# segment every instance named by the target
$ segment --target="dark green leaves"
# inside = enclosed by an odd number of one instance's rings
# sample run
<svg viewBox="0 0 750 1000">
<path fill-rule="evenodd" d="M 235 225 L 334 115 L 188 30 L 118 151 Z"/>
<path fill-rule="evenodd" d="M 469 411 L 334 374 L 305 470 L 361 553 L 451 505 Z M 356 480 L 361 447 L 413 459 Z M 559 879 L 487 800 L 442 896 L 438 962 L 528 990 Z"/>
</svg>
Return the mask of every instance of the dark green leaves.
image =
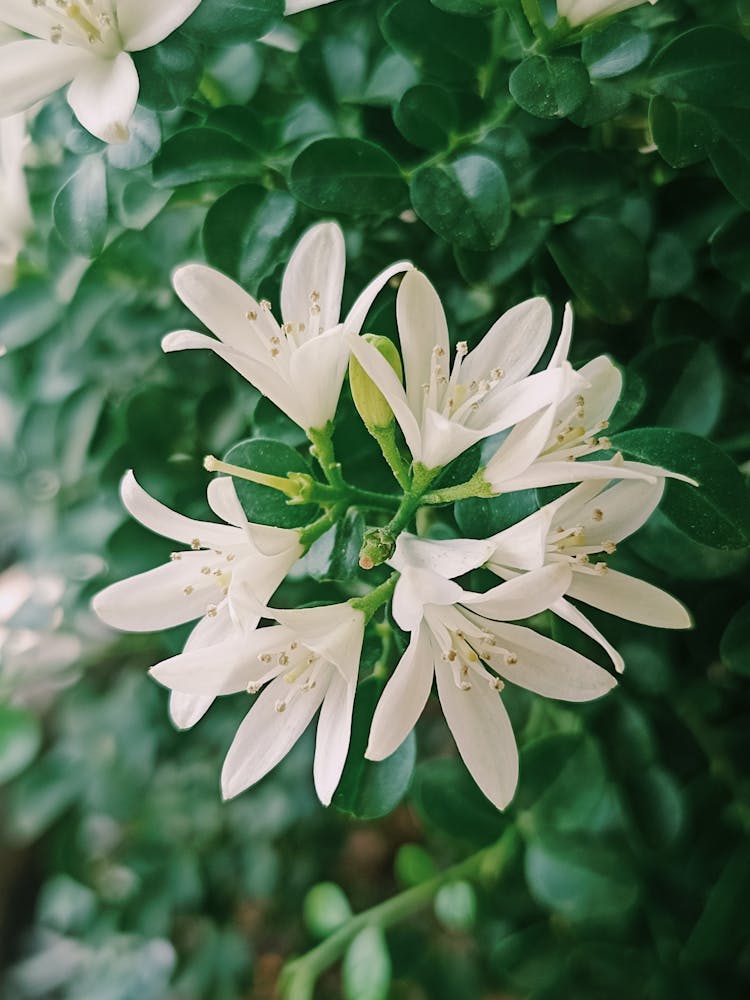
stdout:
<svg viewBox="0 0 750 1000">
<path fill-rule="evenodd" d="M 225 131 L 204 127 L 185 130 L 176 134 L 165 143 L 153 166 L 155 182 L 162 186 L 172 187 L 220 178 L 246 178 L 253 175 L 258 169 L 257 153 Z"/>
<path fill-rule="evenodd" d="M 421 84 L 407 90 L 394 110 L 394 122 L 401 133 L 416 146 L 429 150 L 440 150 L 448 144 L 451 133 L 457 129 L 459 121 L 459 111 L 458 104 L 453 92 L 437 85 L 429 84 Z"/>
<path fill-rule="evenodd" d="M 315 516 L 317 509 L 315 505 L 301 505 L 287 504 L 287 495 L 273 488 L 236 478 L 234 482 L 239 500 L 249 520 L 257 523 L 287 528 L 300 527 L 310 522 Z M 309 467 L 299 453 L 289 446 L 277 441 L 262 439 L 250 439 L 232 447 L 224 457 L 226 462 L 251 470 L 284 478 L 291 472 L 310 473 Z"/>
<path fill-rule="evenodd" d="M 694 478 L 701 486 L 697 489 L 682 482 L 669 480 L 661 508 L 677 526 L 701 543 L 720 549 L 737 549 L 750 545 L 750 495 L 743 479 L 733 462 L 718 448 L 707 440 L 681 431 L 656 428 L 624 431 L 612 438 L 612 445 L 630 457 L 666 468 Z"/>
<path fill-rule="evenodd" d="M 102 250 L 107 233 L 108 219 L 108 201 L 106 171 L 103 159 L 98 156 L 90 156 L 60 190 L 54 202 L 53 211 L 56 228 L 66 245 L 74 252 L 89 258 L 96 256 Z"/>
<path fill-rule="evenodd" d="M 436 232 L 445 239 L 467 249 L 490 250 L 499 244 L 509 225 L 511 211 L 509 190 L 504 173 L 499 164 L 485 156 L 470 154 L 443 164 L 425 167 L 417 171 L 412 179 L 410 189 L 412 204 L 417 215 Z"/>
<path fill-rule="evenodd" d="M 373 143 L 357 139 L 328 138 L 319 140 L 306 147 L 293 163 L 290 176 L 290 190 L 298 200 L 319 211 L 356 215 L 395 213 L 401 205 L 405 190 L 399 166 L 388 153 Z"/>
<path fill-rule="evenodd" d="M 730 621 L 721 639 L 720 651 L 722 660 L 733 672 L 745 676 L 750 676 L 750 603 L 747 603 L 736 612 Z"/>
<path fill-rule="evenodd" d="M 650 79 L 654 91 L 673 100 L 703 106 L 750 108 L 750 44 L 738 34 L 718 27 L 699 27 L 680 35 L 661 50 L 651 64 Z"/>
<path fill-rule="evenodd" d="M 455 83 L 468 82 L 476 77 L 481 66 L 489 56 L 490 35 L 481 20 L 470 19 L 440 10 L 427 0 L 399 0 L 387 10 L 382 22 L 383 31 L 389 43 L 395 48 L 412 59 L 427 75 Z"/>
<path fill-rule="evenodd" d="M 650 53 L 651 41 L 649 36 L 624 20 L 615 18 L 599 30 L 585 35 L 582 46 L 582 57 L 592 80 L 608 79 L 623 75 L 643 63 Z"/>
<path fill-rule="evenodd" d="M 41 728 L 35 716 L 24 710 L 0 705 L 0 783 L 6 782 L 20 774 L 34 759 L 41 744 Z"/>
<path fill-rule="evenodd" d="M 512 72 L 509 83 L 511 94 L 519 106 L 537 118 L 561 118 L 568 115 L 581 105 L 588 95 L 590 85 L 588 73 L 580 60 L 570 56 L 549 56 L 536 55 L 525 58 Z"/>
<path fill-rule="evenodd" d="M 267 33 L 284 14 L 284 0 L 203 0 L 181 30 L 203 44 L 255 39 Z"/>
<path fill-rule="evenodd" d="M 489 802 L 478 788 L 460 760 L 455 758 L 443 758 L 422 762 L 415 770 L 411 793 L 412 804 L 422 820 L 429 826 L 456 838 L 480 844 L 489 843 L 498 838 L 508 824 L 504 815 Z"/>
</svg>

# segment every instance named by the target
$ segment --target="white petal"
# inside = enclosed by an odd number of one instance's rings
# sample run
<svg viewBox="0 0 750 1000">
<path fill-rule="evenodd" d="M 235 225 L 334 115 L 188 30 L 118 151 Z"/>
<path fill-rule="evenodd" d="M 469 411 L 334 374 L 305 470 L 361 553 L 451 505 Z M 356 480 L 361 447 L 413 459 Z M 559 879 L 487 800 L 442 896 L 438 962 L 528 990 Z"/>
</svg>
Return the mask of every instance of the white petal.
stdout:
<svg viewBox="0 0 750 1000">
<path fill-rule="evenodd" d="M 285 323 L 304 323 L 309 326 L 309 316 L 314 294 L 320 310 L 319 319 L 321 332 L 338 324 L 346 263 L 344 238 L 341 229 L 336 223 L 328 222 L 315 225 L 305 233 L 297 244 L 290 258 L 283 277 L 281 292 L 281 312 Z"/>
<path fill-rule="evenodd" d="M 395 752 L 414 727 L 426 704 L 431 689 L 434 670 L 432 649 L 427 627 L 423 626 L 413 632 L 408 646 L 382 693 L 374 714 L 365 755 L 369 760 L 382 760 Z"/>
<path fill-rule="evenodd" d="M 211 548 L 232 548 L 245 542 L 244 533 L 239 529 L 226 525 L 222 525 L 191 519 L 172 510 L 153 498 L 138 484 L 132 471 L 128 471 L 121 482 L 120 491 L 123 504 L 132 516 L 151 531 L 191 546 Z"/>
<path fill-rule="evenodd" d="M 207 488 L 207 500 L 212 511 L 227 524 L 243 528 L 247 526 L 248 520 L 238 499 L 233 480 L 230 476 L 222 475 L 210 481 Z"/>
<path fill-rule="evenodd" d="M 526 570 L 541 568 L 545 563 L 547 534 L 550 526 L 551 512 L 545 507 L 488 539 L 494 546 L 488 565 L 492 570 L 495 566 Z"/>
<path fill-rule="evenodd" d="M 409 261 L 401 261 L 395 263 L 384 270 L 366 286 L 362 293 L 358 296 L 346 317 L 343 324 L 347 331 L 358 334 L 362 329 L 370 309 L 378 293 L 394 276 L 402 272 L 410 270 L 413 266 Z"/>
<path fill-rule="evenodd" d="M 99 61 L 83 50 L 73 46 L 57 45 L 45 40 L 25 39 L 2 46 L 0 62 L 0 116 L 6 117 L 28 109 L 38 101 L 53 93 L 68 82 L 93 59 Z"/>
<path fill-rule="evenodd" d="M 504 371 L 503 382 L 509 385 L 526 376 L 533 370 L 544 350 L 550 335 L 552 319 L 552 309 L 544 298 L 536 297 L 516 305 L 499 318 L 476 347 L 465 357 L 461 370 L 461 382 L 466 383 L 487 379 L 493 369 L 500 368 Z"/>
<path fill-rule="evenodd" d="M 126 631 L 157 631 L 190 621 L 203 615 L 208 604 L 220 602 L 221 593 L 213 578 L 200 574 L 200 567 L 205 558 L 202 553 L 185 553 L 181 559 L 113 584 L 96 595 L 92 602 L 93 609 L 102 620 L 112 627 Z"/>
<path fill-rule="evenodd" d="M 690 615 L 686 608 L 672 596 L 651 584 L 619 572 L 609 569 L 605 575 L 597 576 L 577 572 L 573 572 L 573 580 L 568 590 L 568 596 L 627 620 L 656 627 L 678 629 L 691 627 L 692 623 Z"/>
<path fill-rule="evenodd" d="M 664 490 L 664 479 L 653 483 L 642 480 L 621 480 L 588 498 L 579 486 L 574 492 L 580 495 L 574 498 L 571 493 L 563 499 L 569 501 L 558 508 L 558 515 L 562 524 L 583 524 L 587 545 L 610 540 L 617 543 L 634 533 L 646 522 L 660 501 Z M 591 491 L 591 483 L 583 486 Z M 581 499 L 585 499 L 584 503 L 576 502 Z"/>
<path fill-rule="evenodd" d="M 192 728 L 205 714 L 215 699 L 212 695 L 197 695 L 171 690 L 169 700 L 169 715 L 174 726 L 181 731 Z M 228 609 L 228 602 L 224 601 L 218 607 L 216 615 L 212 617 L 206 616 L 195 626 L 186 643 L 185 650 L 204 648 L 222 641 L 231 633 L 233 628 Z"/>
<path fill-rule="evenodd" d="M 299 541 L 299 531 L 295 529 L 287 529 L 247 522 L 246 531 L 252 543 L 262 554 L 270 556 L 289 553 L 290 565 L 304 552 Z M 294 556 L 290 555 L 293 550 Z"/>
<path fill-rule="evenodd" d="M 324 699 L 318 722 L 313 772 L 316 791 L 322 804 L 328 806 L 341 778 L 348 753 L 352 723 L 352 716 L 356 685 L 356 681 L 347 683 L 338 672 L 333 674 Z"/>
<path fill-rule="evenodd" d="M 134 112 L 139 92 L 139 79 L 133 60 L 127 52 L 120 52 L 113 60 L 95 59 L 77 71 L 67 93 L 67 100 L 80 123 L 95 136 L 105 142 L 125 142 L 128 137 L 128 126 Z"/>
<path fill-rule="evenodd" d="M 499 622 L 492 627 L 492 631 L 509 650 L 517 656 L 517 662 L 513 664 L 503 663 L 497 670 L 506 680 L 543 696 L 573 702 L 588 701 L 602 696 L 616 685 L 616 681 L 609 673 L 589 659 L 561 644 L 540 635 L 528 628 Z"/>
<path fill-rule="evenodd" d="M 569 354 L 572 337 L 573 327 L 573 311 L 570 301 L 565 305 L 561 333 L 552 356 L 548 367 L 558 367 L 564 364 L 567 360 Z"/>
<path fill-rule="evenodd" d="M 364 613 L 346 603 L 293 610 L 267 609 L 283 625 L 294 631 L 305 645 L 338 668 L 339 673 L 348 681 L 356 681 L 364 633 Z"/>
<path fill-rule="evenodd" d="M 172 690 L 169 697 L 169 716 L 174 726 L 179 730 L 186 730 L 192 728 L 202 718 L 213 703 L 214 699 L 212 696 L 195 696 Z"/>
<path fill-rule="evenodd" d="M 428 468 L 433 469 L 439 468 L 447 464 L 490 433 L 483 428 L 476 429 L 465 426 L 426 406 L 422 420 L 422 440 L 420 461 Z"/>
<path fill-rule="evenodd" d="M 447 722 L 466 767 L 485 796 L 499 809 L 505 808 L 512 798 L 518 781 L 518 753 L 511 724 L 498 692 L 482 681 L 475 681 L 469 690 L 462 690 L 456 685 L 451 670 L 439 665 L 436 675 L 439 698 Z"/>
<path fill-rule="evenodd" d="M 417 461 L 421 460 L 422 445 L 420 427 L 409 405 L 405 391 L 397 375 L 386 360 L 375 347 L 359 337 L 351 336 L 349 339 L 350 349 L 367 373 L 372 378 L 392 409 L 413 457 Z"/>
<path fill-rule="evenodd" d="M 342 327 L 338 327 L 308 341 L 295 350 L 290 360 L 289 377 L 292 392 L 298 401 L 299 408 L 305 414 L 302 426 L 305 430 L 323 428 L 327 422 L 333 420 L 349 360 L 350 346 Z"/>
<path fill-rule="evenodd" d="M 204 265 L 190 264 L 176 269 L 172 278 L 175 291 L 184 304 L 210 330 L 222 341 L 236 350 L 255 358 L 265 358 L 268 352 L 265 348 L 265 338 L 279 334 L 278 325 L 270 314 L 265 310 L 235 282 L 220 272 Z M 247 316 L 256 316 L 252 320 Z"/>
<path fill-rule="evenodd" d="M 399 536 L 394 554 L 389 561 L 389 565 L 400 571 L 408 566 L 425 569 L 448 579 L 453 579 L 483 565 L 493 552 L 493 542 L 487 539 L 453 539 L 442 541 L 420 538 L 405 532 Z"/>
<path fill-rule="evenodd" d="M 589 387 L 580 389 L 579 393 L 584 399 L 584 418 L 586 427 L 593 428 L 600 422 L 608 420 L 622 392 L 623 379 L 621 373 L 608 356 L 602 355 L 593 359 L 577 371 L 578 375 L 589 383 Z"/>
<path fill-rule="evenodd" d="M 285 11 L 285 15 L 289 15 L 333 2 L 333 0 L 286 0 Z"/>
<path fill-rule="evenodd" d="M 512 478 L 498 480 L 490 471 L 490 465 L 485 471 L 485 479 L 499 492 L 511 492 L 533 488 L 574 483 L 592 479 L 602 479 L 606 480 L 614 478 L 643 479 L 653 482 L 657 479 L 647 466 L 636 467 L 638 463 L 617 466 L 608 461 L 567 461 L 539 460 L 530 465 L 527 470 Z"/>
<path fill-rule="evenodd" d="M 512 480 L 527 470 L 544 448 L 555 420 L 556 405 L 551 405 L 526 418 L 513 427 L 497 451 L 487 464 L 484 474 L 485 478 L 497 492 L 504 492 L 504 482 Z"/>
<path fill-rule="evenodd" d="M 199 5 L 201 0 L 125 0 L 116 0 L 118 27 L 126 49 L 130 51 L 138 51 L 154 46 L 168 36 L 186 20 Z"/>
<path fill-rule="evenodd" d="M 2 0 L 0 7 L 0 30 L 8 26 L 23 32 L 42 38 L 49 38 L 51 26 L 49 11 L 43 9 L 27 0 Z M 4 44 L 5 35 L 3 35 L 0 42 Z"/>
<path fill-rule="evenodd" d="M 236 632 L 230 639 L 202 648 L 188 649 L 153 666 L 149 672 L 158 682 L 169 688 L 195 695 L 217 696 L 236 693 L 246 690 L 248 683 L 260 679 L 269 672 L 269 665 L 259 662 L 259 655 L 283 645 L 289 638 L 288 630 L 275 626 L 254 630 L 249 635 L 237 637 Z"/>
<path fill-rule="evenodd" d="M 563 597 L 552 604 L 550 609 L 553 613 L 578 629 L 598 643 L 608 654 L 617 672 L 621 674 L 624 670 L 624 660 L 617 650 L 611 645 L 603 634 L 595 628 L 588 618 L 577 608 Z"/>
<path fill-rule="evenodd" d="M 400 285 L 397 297 L 397 319 L 404 369 L 407 399 L 411 410 L 417 416 L 421 415 L 424 398 L 423 384 L 429 383 L 433 353 L 435 349 L 443 352 L 443 361 L 447 376 L 450 363 L 450 349 L 448 327 L 440 299 L 436 291 L 424 274 L 415 268 L 406 273 Z"/>
<path fill-rule="evenodd" d="M 445 605 L 452 605 L 465 597 L 466 592 L 457 584 L 425 569 L 405 566 L 396 585 L 392 601 L 392 613 L 397 624 L 406 631 L 412 631 L 417 628 L 423 617 L 423 609 L 426 604 Z"/>
<path fill-rule="evenodd" d="M 561 597 L 569 586 L 571 578 L 571 571 L 568 565 L 563 563 L 554 563 L 518 576 L 501 584 L 482 595 L 476 594 L 466 595 L 461 603 L 479 614 L 488 618 L 505 621 L 525 619 L 548 609 L 553 602 Z"/>
<path fill-rule="evenodd" d="M 292 699 L 283 712 L 278 712 L 275 705 L 289 695 L 289 685 L 280 677 L 266 687 L 241 723 L 228 752 L 223 766 L 221 779 L 223 799 L 231 799 L 262 778 L 286 755 L 305 730 L 324 698 L 333 669 L 328 677 L 321 676 L 315 688 L 310 691 L 302 692 Z"/>
<path fill-rule="evenodd" d="M 500 385 L 490 392 L 477 410 L 467 420 L 468 427 L 481 428 L 483 436 L 490 436 L 515 424 L 551 403 L 558 398 L 563 375 L 560 369 L 549 369 L 530 376 L 505 389 Z"/>
</svg>

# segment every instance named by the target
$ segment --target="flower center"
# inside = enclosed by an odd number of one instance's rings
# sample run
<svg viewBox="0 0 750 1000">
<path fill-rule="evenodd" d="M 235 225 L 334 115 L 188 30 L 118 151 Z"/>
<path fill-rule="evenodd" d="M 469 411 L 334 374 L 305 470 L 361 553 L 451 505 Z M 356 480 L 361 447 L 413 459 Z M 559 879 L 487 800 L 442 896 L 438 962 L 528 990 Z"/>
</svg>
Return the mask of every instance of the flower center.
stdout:
<svg viewBox="0 0 750 1000">
<path fill-rule="evenodd" d="M 437 345 L 432 351 L 430 381 L 422 386 L 425 396 L 425 405 L 431 409 L 456 422 L 464 423 L 469 416 L 478 410 L 486 397 L 505 375 L 501 368 L 496 368 L 491 371 L 486 379 L 473 380 L 467 384 L 460 381 L 462 363 L 468 352 L 468 344 L 463 341 L 457 344 L 455 361 L 448 377 L 444 365 L 445 350 Z"/>
<path fill-rule="evenodd" d="M 573 570 L 601 576 L 608 571 L 607 563 L 602 561 L 590 562 L 590 555 L 600 553 L 614 554 L 617 547 L 615 541 L 587 539 L 585 526 L 580 523 L 572 527 L 556 526 L 548 537 L 546 548 L 550 562 L 567 561 Z M 594 521 L 601 522 L 604 518 L 603 510 L 596 508 L 592 515 Z"/>
<path fill-rule="evenodd" d="M 500 645 L 498 639 L 490 632 L 482 629 L 477 632 L 466 633 L 461 629 L 446 629 L 441 639 L 442 659 L 451 669 L 455 685 L 462 691 L 471 691 L 474 682 L 480 680 L 498 692 L 503 690 L 505 684 L 497 674 L 502 672 L 502 667 L 518 663 L 518 658 L 515 653 Z M 495 673 L 489 673 L 483 664 L 487 664 Z"/>
<path fill-rule="evenodd" d="M 253 330 L 263 346 L 266 357 L 259 360 L 270 360 L 287 368 L 293 352 L 309 340 L 320 334 L 320 292 L 314 291 L 310 293 L 308 316 L 306 322 L 286 322 L 280 325 L 273 316 L 271 302 L 261 299 L 259 310 L 253 309 L 246 313 L 245 317 L 253 326 Z"/>
<path fill-rule="evenodd" d="M 316 688 L 320 673 L 327 662 L 298 639 L 292 639 L 287 644 L 269 649 L 258 655 L 258 662 L 268 669 L 261 677 L 248 682 L 247 688 L 248 694 L 256 694 L 265 683 L 281 675 L 288 686 L 288 692 L 284 698 L 277 700 L 274 706 L 276 712 L 280 714 L 299 696 Z"/>
<path fill-rule="evenodd" d="M 215 617 L 218 612 L 217 603 L 221 603 L 228 593 L 232 577 L 231 563 L 235 560 L 236 554 L 232 552 L 225 553 L 219 549 L 205 552 L 206 559 L 195 563 L 195 572 L 193 580 L 182 586 L 182 593 L 188 598 L 198 591 L 208 599 L 205 612 L 208 617 Z M 200 539 L 196 538 L 191 541 L 191 553 L 175 552 L 169 557 L 173 561 L 181 561 L 186 554 L 193 565 L 194 558 L 192 552 L 202 549 Z"/>
<path fill-rule="evenodd" d="M 50 38 L 53 43 L 59 43 L 96 48 L 98 55 L 111 56 L 122 49 L 122 42 L 118 33 L 116 15 L 111 0 L 83 0 L 79 3 L 72 0 L 31 0 L 32 7 L 45 10 L 52 22 L 50 29 Z"/>
<path fill-rule="evenodd" d="M 586 416 L 586 402 L 583 395 L 578 395 L 569 400 L 566 410 L 565 403 L 561 405 L 553 430 L 541 455 L 549 457 L 562 457 L 558 454 L 563 451 L 565 459 L 574 460 L 587 454 L 611 447 L 611 441 L 605 437 L 594 437 L 599 432 L 608 428 L 608 420 L 598 421 L 594 426 L 590 426 L 590 421 Z"/>
</svg>

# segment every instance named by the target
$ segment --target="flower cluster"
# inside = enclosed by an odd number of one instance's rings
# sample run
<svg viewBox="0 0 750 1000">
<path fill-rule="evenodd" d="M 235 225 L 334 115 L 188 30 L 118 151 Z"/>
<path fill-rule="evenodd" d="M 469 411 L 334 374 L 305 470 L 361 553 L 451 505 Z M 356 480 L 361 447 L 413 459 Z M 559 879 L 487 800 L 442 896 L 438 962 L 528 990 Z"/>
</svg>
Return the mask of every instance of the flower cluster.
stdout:
<svg viewBox="0 0 750 1000">
<path fill-rule="evenodd" d="M 174 274 L 176 293 L 216 337 L 197 331 L 173 331 L 163 341 L 165 351 L 207 348 L 228 362 L 307 433 L 325 481 L 300 472 L 279 476 L 210 459 L 206 467 L 225 473 L 208 484 L 208 503 L 222 523 L 193 521 L 149 498 L 129 472 L 121 485 L 124 505 L 143 525 L 184 545 L 165 566 L 108 587 L 93 602 L 100 618 L 119 629 L 156 630 L 197 619 L 183 652 L 152 667 L 153 676 L 171 690 L 172 720 L 182 729 L 196 723 L 217 695 L 245 692 L 255 699 L 229 750 L 221 777 L 224 797 L 234 796 L 264 776 L 288 752 L 319 710 L 313 779 L 320 799 L 329 804 L 347 760 L 363 642 L 369 622 L 382 610 L 410 638 L 385 687 L 373 715 L 366 756 L 378 761 L 395 752 L 417 722 L 436 681 L 438 697 L 461 756 L 483 793 L 500 809 L 511 800 L 517 781 L 519 756 L 501 692 L 507 684 L 571 703 L 598 698 L 616 685 L 613 673 L 535 629 L 531 620 L 548 611 L 602 645 L 619 673 L 624 660 L 579 607 L 590 606 L 638 623 L 669 628 L 689 627 L 689 614 L 672 596 L 608 565 L 619 543 L 641 527 L 658 503 L 670 472 L 614 454 L 605 430 L 622 388 L 621 375 L 611 359 L 601 355 L 576 371 L 568 361 L 573 313 L 567 308 L 558 342 L 548 351 L 554 315 L 545 299 L 534 298 L 505 312 L 472 350 L 462 341 L 452 347 L 441 300 L 425 275 L 404 261 L 387 268 L 368 285 L 341 320 L 345 264 L 344 236 L 336 224 L 322 222 L 303 235 L 284 272 L 278 320 L 269 301 L 257 301 L 227 277 L 203 265 L 187 265 Z M 371 525 L 363 537 L 357 595 L 337 604 L 289 610 L 268 606 L 280 583 L 311 544 L 353 508 L 367 512 Z M 547 485 L 561 487 L 556 498 L 493 537 L 434 539 L 417 531 L 419 509 Z M 402 494 L 366 492 L 348 484 L 333 453 L 332 432 L 348 364 L 353 398 L 392 469 Z M 320 517 L 294 529 L 256 523 L 243 499 L 246 482 L 279 490 L 286 502 L 317 505 Z M 374 300 L 387 283 L 399 285 L 395 304 L 401 355 L 392 342 L 360 334 Z M 441 487 L 444 467 L 481 442 L 480 468 L 464 483 Z M 484 592 L 466 589 L 458 580 L 483 567 L 502 581 Z M 387 563 L 391 575 L 367 592 L 367 573 Z"/>
</svg>

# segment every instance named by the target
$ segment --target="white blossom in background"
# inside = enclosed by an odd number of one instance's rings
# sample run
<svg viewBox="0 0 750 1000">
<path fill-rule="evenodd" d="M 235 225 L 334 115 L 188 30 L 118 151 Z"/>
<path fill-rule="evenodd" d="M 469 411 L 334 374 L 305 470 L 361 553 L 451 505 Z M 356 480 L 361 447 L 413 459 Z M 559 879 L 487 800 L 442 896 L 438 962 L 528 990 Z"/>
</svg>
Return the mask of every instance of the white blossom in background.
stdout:
<svg viewBox="0 0 750 1000">
<path fill-rule="evenodd" d="M 447 553 L 444 546 L 401 536 L 392 563 L 401 573 L 393 596 L 393 616 L 399 626 L 411 634 L 409 645 L 384 690 L 374 715 L 365 757 L 380 761 L 395 751 L 415 725 L 428 699 L 434 676 L 442 709 L 462 758 L 480 789 L 497 808 L 504 808 L 512 798 L 518 779 L 518 754 L 512 728 L 500 695 L 506 681 L 547 697 L 570 701 L 587 701 L 605 694 L 617 683 L 605 670 L 581 655 L 525 627 L 509 623 L 547 610 L 570 586 L 571 570 L 567 564 L 549 565 L 502 584 L 483 594 L 468 592 L 442 574 L 458 575 L 488 559 L 492 543 L 460 540 Z"/>
<path fill-rule="evenodd" d="M 617 477 L 655 481 L 664 477 L 677 478 L 697 486 L 693 480 L 665 469 L 635 462 L 622 463 L 608 459 L 581 462 L 580 460 L 612 447 L 606 434 L 611 416 L 619 399 L 623 385 L 622 374 L 606 355 L 597 356 L 578 370 L 574 370 L 568 360 L 572 336 L 573 313 L 569 303 L 565 310 L 561 335 L 546 370 L 560 373 L 559 394 L 551 405 L 539 410 L 516 424 L 486 465 L 482 475 L 497 494 L 539 487 L 576 483 L 586 480 L 608 480 Z"/>
<path fill-rule="evenodd" d="M 128 472 L 121 483 L 121 497 L 128 512 L 150 530 L 189 547 L 173 553 L 169 563 L 109 586 L 94 597 L 93 608 L 106 624 L 125 631 L 157 631 L 200 618 L 187 640 L 186 651 L 200 650 L 203 655 L 228 637 L 244 642 L 260 621 L 261 610 L 303 551 L 297 530 L 277 528 L 249 523 L 238 501 L 231 477 L 216 478 L 208 486 L 208 502 L 215 514 L 227 523 L 200 522 L 175 512 L 155 500 L 140 487 L 132 472 Z M 180 728 L 189 728 L 204 714 L 213 699 L 176 695 L 169 706 L 174 723 Z"/>
<path fill-rule="evenodd" d="M 622 657 L 581 611 L 566 598 L 572 598 L 621 618 L 640 624 L 671 629 L 691 627 L 691 618 L 686 608 L 672 596 L 651 584 L 613 569 L 606 563 L 606 556 L 613 554 L 621 541 L 642 527 L 658 504 L 664 491 L 664 479 L 653 482 L 621 480 L 615 483 L 586 482 L 507 529 L 491 537 L 494 549 L 486 566 L 505 580 L 549 563 L 566 563 L 573 573 L 565 595 L 550 605 L 550 610 L 598 642 L 607 652 L 619 673 L 625 668 Z M 604 560 L 590 558 L 604 555 Z"/>
<path fill-rule="evenodd" d="M 345 332 L 359 333 L 374 299 L 390 278 L 412 266 L 401 261 L 382 271 L 358 297 L 343 323 L 339 323 L 345 268 L 345 245 L 342 231 L 336 223 L 321 223 L 308 230 L 297 244 L 284 273 L 281 291 L 281 321 L 274 318 L 269 301 L 257 301 L 229 278 L 208 266 L 193 264 L 178 268 L 173 279 L 175 290 L 186 306 L 220 339 L 185 330 L 168 333 L 161 345 L 166 352 L 206 348 L 218 354 L 305 430 L 320 430 L 334 417 L 348 361 L 350 347 Z"/>
<path fill-rule="evenodd" d="M 340 779 L 349 747 L 353 709 L 365 623 L 364 613 L 348 603 L 286 611 L 267 608 L 263 612 L 280 623 L 223 642 L 208 651 L 187 651 L 152 668 L 152 675 L 165 686 L 193 697 L 212 697 L 244 691 L 255 694 L 264 688 L 239 727 L 222 769 L 222 791 L 225 799 L 232 798 L 265 776 L 294 746 L 320 707 L 314 763 L 314 784 L 320 801 L 328 806 Z"/>
<path fill-rule="evenodd" d="M 67 100 L 82 126 L 104 142 L 122 142 L 128 139 L 128 126 L 138 98 L 139 80 L 134 63 L 129 53 L 149 48 L 162 41 L 184 22 L 200 4 L 199 0 L 27 0 L 0 0 L 0 21 L 33 37 L 11 42 L 3 47 L 0 62 L 0 117 L 7 117 L 27 109 L 69 83 Z"/>
<path fill-rule="evenodd" d="M 15 285 L 17 257 L 24 245 L 26 236 L 31 228 L 32 219 L 24 170 L 24 154 L 27 142 L 25 116 L 21 114 L 5 119 L 0 119 L 0 295 L 8 291 Z M 0 48 L 0 64 L 2 61 L 2 48 Z"/>
<path fill-rule="evenodd" d="M 296 13 L 316 7 L 326 5 L 334 1 L 332 0 L 286 0 L 285 9 L 285 15 L 289 16 Z"/>
<path fill-rule="evenodd" d="M 565 17 L 572 26 L 577 26 L 583 23 L 597 18 L 608 17 L 640 5 L 645 2 L 655 4 L 658 0 L 557 0 L 557 6 L 558 16 Z"/>
<path fill-rule="evenodd" d="M 474 350 L 469 352 L 465 341 L 458 344 L 451 364 L 448 328 L 441 302 L 432 284 L 415 268 L 405 275 L 397 295 L 397 317 L 405 377 L 405 389 L 390 365 L 373 346 L 364 341 L 351 339 L 352 352 L 391 406 L 414 460 L 429 469 L 442 467 L 477 442 L 509 427 L 558 399 L 564 376 L 556 367 L 530 376 L 550 337 L 551 309 L 543 298 L 535 298 L 519 304 L 499 318 Z"/>
</svg>

